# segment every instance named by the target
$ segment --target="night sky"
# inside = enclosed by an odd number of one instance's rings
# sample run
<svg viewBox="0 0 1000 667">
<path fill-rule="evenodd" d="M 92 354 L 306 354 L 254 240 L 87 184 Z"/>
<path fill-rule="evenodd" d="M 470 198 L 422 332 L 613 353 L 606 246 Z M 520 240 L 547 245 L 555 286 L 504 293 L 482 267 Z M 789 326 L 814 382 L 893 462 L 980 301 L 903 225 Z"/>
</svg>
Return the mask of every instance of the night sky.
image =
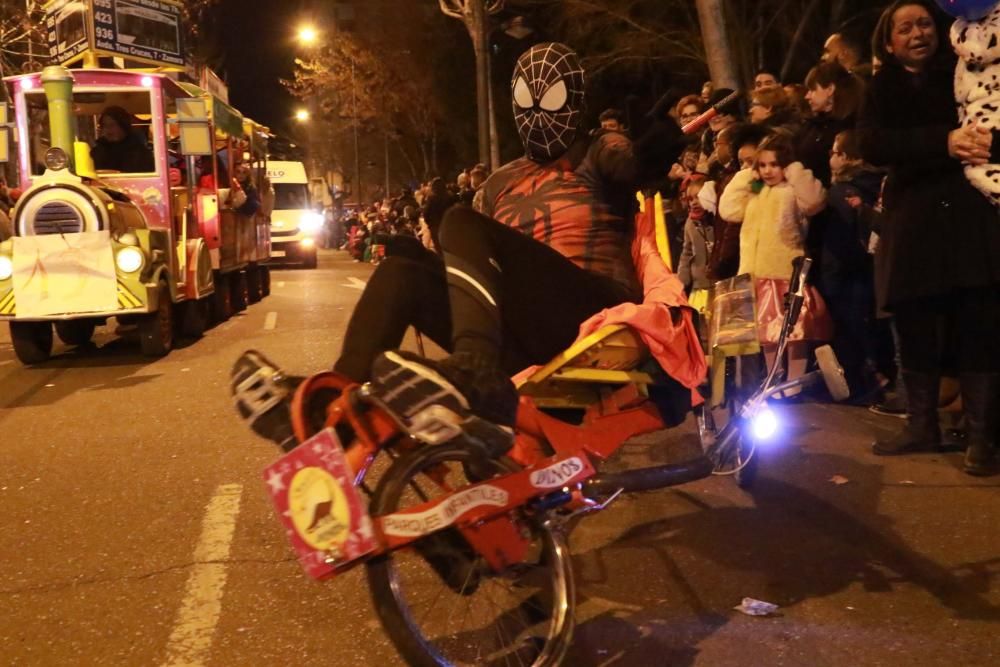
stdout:
<svg viewBox="0 0 1000 667">
<path fill-rule="evenodd" d="M 223 64 L 223 75 L 229 86 L 231 103 L 244 114 L 281 133 L 286 127 L 296 105 L 295 100 L 285 91 L 279 80 L 292 74 L 296 53 L 294 35 L 300 13 L 300 3 L 269 0 L 222 0 L 216 11 L 216 30 L 219 34 L 219 48 Z"/>
</svg>

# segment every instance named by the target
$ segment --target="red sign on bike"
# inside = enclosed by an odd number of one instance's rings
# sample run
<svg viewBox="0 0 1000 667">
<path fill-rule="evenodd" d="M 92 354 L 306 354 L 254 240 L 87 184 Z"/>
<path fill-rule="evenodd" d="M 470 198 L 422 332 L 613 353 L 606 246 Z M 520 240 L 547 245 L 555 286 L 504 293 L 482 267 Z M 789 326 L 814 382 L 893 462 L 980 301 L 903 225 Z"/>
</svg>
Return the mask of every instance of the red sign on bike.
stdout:
<svg viewBox="0 0 1000 667">
<path fill-rule="evenodd" d="M 328 428 L 307 441 L 266 469 L 263 475 L 280 518 L 306 572 L 316 579 L 325 577 L 375 550 L 376 543 L 367 510 L 354 485 L 352 475 L 345 462 L 344 452 L 334 431 Z"/>
</svg>

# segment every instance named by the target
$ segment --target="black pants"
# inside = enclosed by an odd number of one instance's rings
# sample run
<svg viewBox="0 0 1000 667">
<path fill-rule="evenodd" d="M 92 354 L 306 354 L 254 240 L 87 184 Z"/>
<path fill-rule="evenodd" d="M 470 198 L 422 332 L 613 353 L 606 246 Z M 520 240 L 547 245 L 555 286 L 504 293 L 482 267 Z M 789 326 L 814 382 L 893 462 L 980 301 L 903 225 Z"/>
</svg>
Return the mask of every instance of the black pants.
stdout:
<svg viewBox="0 0 1000 667">
<path fill-rule="evenodd" d="M 832 345 L 846 373 L 848 383 L 855 398 L 864 395 L 871 389 L 869 385 L 871 380 L 867 372 L 869 365 L 873 367 L 876 356 L 876 335 L 874 325 L 874 287 L 871 281 L 861 280 L 841 279 L 833 290 L 827 283 L 828 291 L 824 294 L 834 325 L 834 337 Z"/>
<path fill-rule="evenodd" d="M 918 299 L 902 302 L 894 306 L 896 324 L 899 334 L 903 368 L 909 371 L 938 375 L 946 369 L 945 362 L 953 354 L 959 373 L 1000 373 L 1000 286 L 956 290 L 951 295 Z"/>
<path fill-rule="evenodd" d="M 466 347 L 496 352 L 498 362 L 511 375 L 533 364 L 546 363 L 576 340 L 579 325 L 600 310 L 636 299 L 638 295 L 613 280 L 581 269 L 556 251 L 515 230 L 464 207 L 454 207 L 445 216 L 440 229 L 440 243 L 445 259 L 409 245 L 392 254 L 376 268 L 351 318 L 340 357 L 333 369 L 357 381 L 367 381 L 372 363 L 381 352 L 398 347 L 410 325 L 448 351 Z"/>
</svg>

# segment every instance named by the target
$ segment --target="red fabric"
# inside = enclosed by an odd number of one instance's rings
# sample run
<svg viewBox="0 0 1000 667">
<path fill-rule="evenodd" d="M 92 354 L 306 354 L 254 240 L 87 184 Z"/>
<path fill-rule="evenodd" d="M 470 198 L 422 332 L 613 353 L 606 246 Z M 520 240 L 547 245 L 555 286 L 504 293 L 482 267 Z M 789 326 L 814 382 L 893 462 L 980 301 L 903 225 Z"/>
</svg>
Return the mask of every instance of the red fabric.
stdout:
<svg viewBox="0 0 1000 667">
<path fill-rule="evenodd" d="M 761 344 L 777 345 L 784 319 L 784 297 L 789 288 L 789 281 L 777 279 L 754 279 L 756 302 L 758 339 Z M 816 341 L 823 342 L 832 340 L 833 323 L 824 300 L 813 286 L 806 285 L 805 300 L 800 317 L 789 337 L 788 341 Z"/>
<path fill-rule="evenodd" d="M 605 326 L 616 324 L 626 324 L 635 330 L 665 372 L 686 387 L 695 389 L 706 380 L 707 364 L 693 320 L 693 312 L 690 308 L 679 278 L 666 266 L 657 250 L 655 238 L 654 207 L 651 199 L 647 204 L 645 214 L 636 215 L 636 231 L 632 246 L 632 256 L 644 293 L 643 304 L 624 304 L 599 312 L 580 326 L 580 339 Z M 678 321 L 674 322 L 671 307 L 685 307 Z"/>
</svg>

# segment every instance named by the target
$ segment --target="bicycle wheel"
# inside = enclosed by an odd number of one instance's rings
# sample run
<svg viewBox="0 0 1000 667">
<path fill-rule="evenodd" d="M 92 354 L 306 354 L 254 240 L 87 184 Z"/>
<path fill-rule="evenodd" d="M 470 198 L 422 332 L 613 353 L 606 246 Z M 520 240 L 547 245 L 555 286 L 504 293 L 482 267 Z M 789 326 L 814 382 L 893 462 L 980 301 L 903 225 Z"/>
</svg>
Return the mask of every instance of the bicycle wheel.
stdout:
<svg viewBox="0 0 1000 667">
<path fill-rule="evenodd" d="M 378 617 L 400 654 L 411 665 L 434 667 L 445 665 L 530 665 L 537 667 L 560 664 L 569 645 L 573 627 L 574 589 L 571 558 L 563 537 L 546 523 L 544 515 L 529 517 L 519 512 L 515 519 L 531 543 L 526 559 L 496 573 L 469 546 L 456 528 L 445 529 L 419 540 L 410 547 L 393 551 L 370 561 L 367 566 L 368 581 Z M 439 480 L 444 472 L 448 488 L 457 489 L 468 484 L 470 475 L 477 479 L 494 477 L 518 470 L 511 460 L 493 460 L 463 443 L 421 448 L 396 460 L 378 483 L 370 510 L 375 517 L 443 495 L 442 487 L 422 474 L 432 469 Z"/>
</svg>

